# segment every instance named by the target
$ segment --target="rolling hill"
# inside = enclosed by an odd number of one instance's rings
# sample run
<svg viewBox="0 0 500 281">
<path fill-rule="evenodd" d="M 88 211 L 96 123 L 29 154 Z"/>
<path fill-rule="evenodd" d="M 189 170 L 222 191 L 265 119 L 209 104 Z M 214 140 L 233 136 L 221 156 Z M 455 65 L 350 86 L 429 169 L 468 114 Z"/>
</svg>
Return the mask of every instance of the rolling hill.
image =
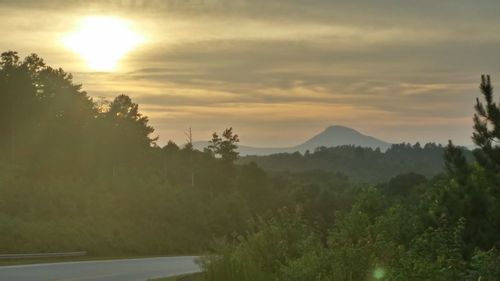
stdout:
<svg viewBox="0 0 500 281">
<path fill-rule="evenodd" d="M 351 128 L 342 126 L 334 125 L 336 126 L 330 126 L 320 133 L 314 136 L 305 142 L 296 146 L 290 147 L 273 147 L 275 148 L 267 147 L 256 147 L 240 145 L 238 150 L 242 156 L 249 155 L 254 155 L 258 156 L 263 155 L 267 155 L 279 153 L 291 153 L 298 152 L 303 153 L 308 150 L 312 152 L 318 147 L 333 147 L 345 145 L 350 145 L 373 148 L 379 148 L 384 151 L 389 148 L 391 144 L 373 137 L 365 135 Z M 193 144 L 195 148 L 201 150 L 208 146 L 208 142 L 195 142 Z"/>
</svg>

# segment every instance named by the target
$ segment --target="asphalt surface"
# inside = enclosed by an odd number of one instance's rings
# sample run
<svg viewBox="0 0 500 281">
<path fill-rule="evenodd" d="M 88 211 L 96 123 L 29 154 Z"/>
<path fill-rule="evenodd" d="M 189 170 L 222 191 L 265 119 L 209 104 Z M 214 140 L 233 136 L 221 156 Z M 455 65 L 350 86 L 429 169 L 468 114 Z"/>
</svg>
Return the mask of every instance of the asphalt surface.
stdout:
<svg viewBox="0 0 500 281">
<path fill-rule="evenodd" d="M 26 265 L 0 266 L 0 280 L 3 281 L 143 281 L 154 278 L 166 277 L 198 272 L 200 271 L 200 267 L 195 263 L 197 257 L 191 256 L 184 256 L 182 257 L 167 257 L 114 260 L 72 262 L 38 264 Z"/>
</svg>

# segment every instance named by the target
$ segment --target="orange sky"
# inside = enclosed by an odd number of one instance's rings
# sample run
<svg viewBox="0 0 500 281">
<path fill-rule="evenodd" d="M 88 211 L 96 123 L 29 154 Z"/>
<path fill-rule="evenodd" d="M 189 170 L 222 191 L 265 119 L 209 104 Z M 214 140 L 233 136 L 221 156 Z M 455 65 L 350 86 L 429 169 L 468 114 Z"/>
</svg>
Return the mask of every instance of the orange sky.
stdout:
<svg viewBox="0 0 500 281">
<path fill-rule="evenodd" d="M 232 126 L 241 137 L 242 143 L 257 146 L 285 146 L 297 144 L 330 125 L 345 125 L 390 142 L 415 141 L 425 142 L 430 141 L 445 142 L 450 138 L 461 144 L 470 144 L 472 107 L 478 92 L 479 77 L 483 73 L 491 73 L 494 81 L 500 69 L 500 34 L 499 1 L 485 0 L 475 2 L 463 0 L 437 1 L 424 0 L 414 1 L 367 0 L 349 1 L 318 0 L 254 1 L 232 0 L 153 0 L 89 1 L 35 0 L 0 1 L 0 50 L 17 50 L 22 56 L 36 52 L 52 66 L 59 66 L 74 74 L 75 78 L 94 97 L 110 97 L 123 93 L 130 95 L 150 118 L 162 143 L 172 139 L 180 143 L 184 141 L 184 131 L 192 126 L 195 139 L 208 139 L 213 131 Z M 65 46 L 63 38 L 78 29 L 80 22 L 88 16 L 112 17 L 127 21 L 144 40 L 128 52 L 111 71 L 97 72 L 88 66 L 87 61 Z"/>
</svg>

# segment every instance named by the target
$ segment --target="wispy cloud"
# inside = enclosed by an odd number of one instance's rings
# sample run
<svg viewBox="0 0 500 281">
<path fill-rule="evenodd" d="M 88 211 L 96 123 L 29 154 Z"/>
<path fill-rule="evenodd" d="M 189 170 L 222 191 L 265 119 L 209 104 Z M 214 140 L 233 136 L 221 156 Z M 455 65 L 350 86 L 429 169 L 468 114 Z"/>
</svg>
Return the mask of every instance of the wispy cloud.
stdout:
<svg viewBox="0 0 500 281">
<path fill-rule="evenodd" d="M 481 73 L 500 73 L 500 20 L 496 12 L 500 7 L 500 1 L 486 0 L 475 2 L 465 0 L 441 1 L 421 0 L 417 1 L 371 0 L 342 1 L 322 0 L 312 1 L 300 0 L 274 1 L 214 0 L 86 1 L 35 0 L 0 1 L 0 23 L 7 28 L 0 30 L 0 49 L 17 49 L 24 55 L 34 51 L 46 58 L 47 62 L 75 73 L 75 81 L 81 82 L 91 95 L 109 97 L 122 93 L 131 95 L 150 118 L 162 140 L 183 140 L 183 130 L 192 125 L 203 139 L 212 131 L 232 125 L 249 144 L 264 145 L 295 144 L 332 123 L 348 125 L 392 141 L 445 141 L 450 137 L 461 143 L 469 143 L 471 107 L 477 92 L 477 79 Z M 79 17 L 90 14 L 109 14 L 130 18 L 149 38 L 148 43 L 121 62 L 121 71 L 114 73 L 93 73 L 85 69 L 80 60 L 62 48 L 58 41 L 62 33 L 69 31 Z"/>
</svg>

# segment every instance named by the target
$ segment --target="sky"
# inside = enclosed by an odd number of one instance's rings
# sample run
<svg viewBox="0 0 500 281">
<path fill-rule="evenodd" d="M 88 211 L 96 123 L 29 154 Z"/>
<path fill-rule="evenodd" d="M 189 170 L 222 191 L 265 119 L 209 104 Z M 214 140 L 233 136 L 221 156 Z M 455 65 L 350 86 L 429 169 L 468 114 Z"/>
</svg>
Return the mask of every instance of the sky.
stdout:
<svg viewBox="0 0 500 281">
<path fill-rule="evenodd" d="M 185 143 L 184 132 L 191 127 L 195 140 L 208 140 L 212 132 L 231 127 L 240 135 L 241 143 L 254 146 L 289 146 L 298 144 L 331 125 L 344 125 L 389 142 L 446 142 L 450 139 L 459 144 L 471 144 L 473 105 L 479 94 L 478 87 L 481 73 L 492 74 L 493 83 L 500 74 L 500 0 L 357 0 L 347 1 L 325 0 L 125 0 L 118 1 L 0 0 L 0 51 L 15 50 L 22 56 L 37 52 L 50 65 L 74 74 L 74 82 L 83 84 L 83 88 L 94 98 L 111 98 L 119 94 L 127 94 L 140 105 L 140 110 L 149 117 L 162 144 L 169 140 Z M 83 57 L 67 46 L 64 40 L 78 29 L 82 21 L 90 17 L 108 17 L 122 20 L 142 39 L 120 59 L 114 69 L 105 71 L 93 69 Z M 89 38 L 95 46 L 103 45 L 103 40 Z"/>
</svg>

